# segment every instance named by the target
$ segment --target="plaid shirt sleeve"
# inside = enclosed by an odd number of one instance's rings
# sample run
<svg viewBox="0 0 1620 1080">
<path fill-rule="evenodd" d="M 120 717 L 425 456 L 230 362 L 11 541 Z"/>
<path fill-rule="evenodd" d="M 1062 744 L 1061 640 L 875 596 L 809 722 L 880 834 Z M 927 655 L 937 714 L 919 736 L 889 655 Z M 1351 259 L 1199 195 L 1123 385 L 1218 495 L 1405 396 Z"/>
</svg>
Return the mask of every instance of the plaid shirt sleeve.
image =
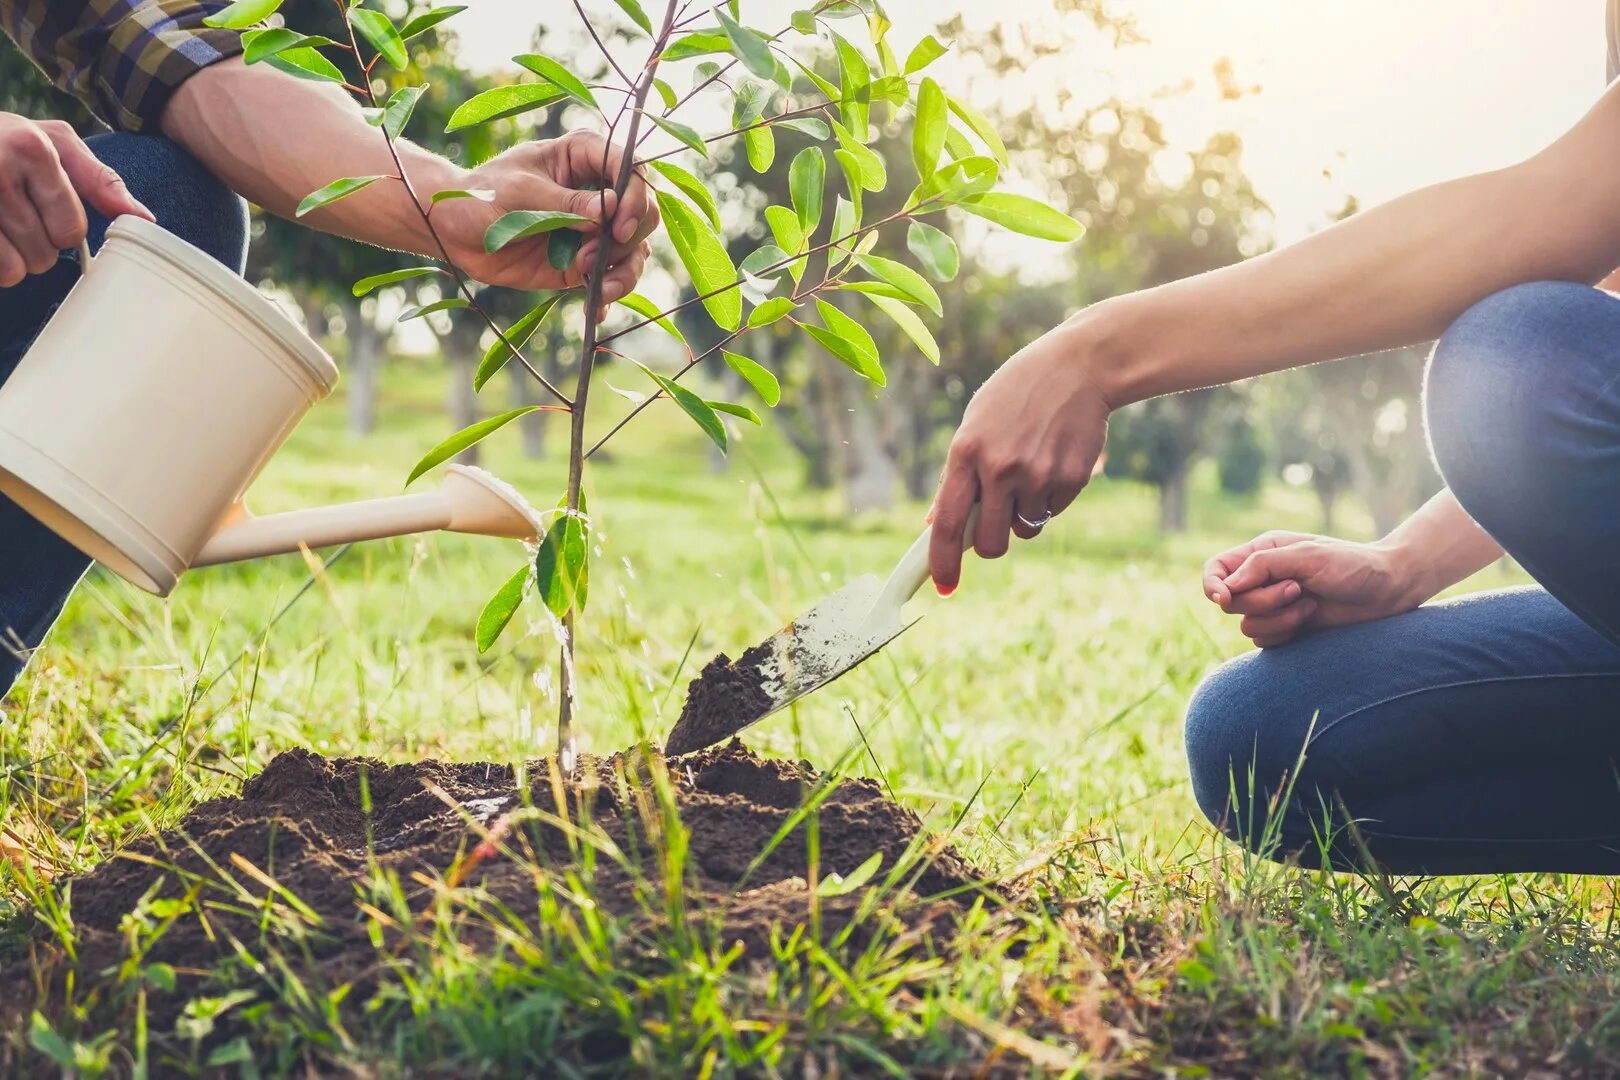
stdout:
<svg viewBox="0 0 1620 1080">
<path fill-rule="evenodd" d="M 222 0 L 0 0 L 0 17 L 5 31 L 58 88 L 73 94 L 112 128 L 130 131 L 155 130 L 167 101 L 185 80 L 203 68 L 242 52 L 237 32 L 204 27 L 203 20 L 229 6 Z"/>
</svg>

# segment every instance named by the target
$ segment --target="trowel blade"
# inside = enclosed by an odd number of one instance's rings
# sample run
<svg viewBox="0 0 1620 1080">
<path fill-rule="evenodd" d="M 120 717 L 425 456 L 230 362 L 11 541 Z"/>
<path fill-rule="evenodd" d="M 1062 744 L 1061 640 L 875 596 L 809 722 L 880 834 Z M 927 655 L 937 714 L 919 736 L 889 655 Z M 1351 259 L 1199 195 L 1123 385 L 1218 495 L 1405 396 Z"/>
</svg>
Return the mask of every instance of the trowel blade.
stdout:
<svg viewBox="0 0 1620 1080">
<path fill-rule="evenodd" d="M 709 701 L 703 714 L 694 714 L 691 705 L 702 679 L 693 683 L 693 691 L 666 743 L 665 754 L 688 753 L 718 743 L 842 676 L 877 652 L 907 628 L 897 617 L 879 618 L 873 608 L 882 584 L 875 576 L 867 575 L 850 582 L 730 665 L 732 673 L 751 660 L 758 669 L 758 678 L 742 683 L 727 682 L 726 691 L 735 695 L 731 701 Z"/>
</svg>

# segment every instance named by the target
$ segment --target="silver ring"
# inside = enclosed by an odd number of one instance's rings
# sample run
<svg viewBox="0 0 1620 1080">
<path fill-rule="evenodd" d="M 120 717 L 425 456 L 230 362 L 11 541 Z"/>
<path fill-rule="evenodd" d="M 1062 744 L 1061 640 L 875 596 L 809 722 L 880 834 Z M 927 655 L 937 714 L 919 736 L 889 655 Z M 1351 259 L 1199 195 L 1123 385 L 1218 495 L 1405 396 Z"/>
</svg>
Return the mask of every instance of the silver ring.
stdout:
<svg viewBox="0 0 1620 1080">
<path fill-rule="evenodd" d="M 1015 515 L 1020 523 L 1026 527 L 1033 530 L 1039 530 L 1045 527 L 1052 519 L 1054 515 L 1051 511 L 1047 511 L 1039 520 L 1031 520 L 1023 516 L 1022 514 L 1015 511 Z"/>
</svg>

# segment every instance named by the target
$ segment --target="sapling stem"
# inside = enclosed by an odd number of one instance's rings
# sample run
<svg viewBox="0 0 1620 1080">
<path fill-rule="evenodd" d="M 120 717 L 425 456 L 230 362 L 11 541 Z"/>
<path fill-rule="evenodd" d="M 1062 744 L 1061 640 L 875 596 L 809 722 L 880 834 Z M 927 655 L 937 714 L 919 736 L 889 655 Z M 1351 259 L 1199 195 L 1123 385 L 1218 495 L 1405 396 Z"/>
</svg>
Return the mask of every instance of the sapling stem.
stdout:
<svg viewBox="0 0 1620 1080">
<path fill-rule="evenodd" d="M 586 282 L 585 321 L 579 373 L 572 405 L 566 504 L 568 515 L 578 514 L 583 474 L 586 412 L 595 357 L 597 352 L 602 292 L 615 221 L 636 166 L 633 153 L 643 112 L 658 66 L 658 59 L 666 44 L 676 18 L 678 0 L 668 0 L 662 26 L 635 85 L 635 94 L 620 109 L 620 119 L 627 110 L 626 147 L 613 188 L 616 202 L 612 218 L 605 214 L 595 259 Z M 563 618 L 563 637 L 560 660 L 560 696 L 558 716 L 558 760 L 566 760 L 570 749 L 576 674 L 574 670 L 576 607 L 572 602 Z M 581 16 L 590 27 L 589 19 L 581 9 Z"/>
</svg>

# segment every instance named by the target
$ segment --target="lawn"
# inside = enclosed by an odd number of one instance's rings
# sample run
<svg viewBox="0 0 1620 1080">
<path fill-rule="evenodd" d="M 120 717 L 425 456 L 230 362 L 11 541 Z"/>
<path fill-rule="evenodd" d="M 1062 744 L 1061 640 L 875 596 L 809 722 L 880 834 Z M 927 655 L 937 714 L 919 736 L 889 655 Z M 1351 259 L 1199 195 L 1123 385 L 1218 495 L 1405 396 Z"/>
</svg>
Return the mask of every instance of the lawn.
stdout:
<svg viewBox="0 0 1620 1080">
<path fill-rule="evenodd" d="M 0 723 L 0 801 L 8 860 L 0 863 L 0 972 L 14 991 L 0 1067 L 29 1076 L 75 1060 L 81 1074 L 590 1075 L 1217 1075 L 1609 1073 L 1620 1063 L 1612 887 L 1604 880 L 1552 877 L 1419 881 L 1328 877 L 1252 862 L 1214 838 L 1195 810 L 1182 763 L 1180 714 L 1201 673 L 1244 643 L 1197 592 L 1197 569 L 1209 551 L 1270 527 L 1312 527 L 1313 500 L 1277 485 L 1253 503 L 1225 499 L 1201 475 L 1190 536 L 1160 539 L 1151 491 L 1102 481 L 1041 539 L 996 564 L 972 564 L 957 596 L 914 603 L 927 616 L 873 663 L 746 736 L 764 754 L 875 778 L 1004 888 L 956 902 L 949 923 L 919 943 L 881 921 L 857 949 L 783 933 L 764 964 L 668 928 L 631 930 L 591 904 L 591 877 L 540 885 L 542 926 L 518 918 L 496 934 L 475 885 L 438 880 L 434 920 L 398 923 L 375 901 L 379 965 L 353 988 L 323 975 L 299 931 L 296 897 L 266 896 L 259 935 L 222 960 L 146 966 L 140 957 L 173 921 L 205 915 L 129 896 L 129 957 L 115 971 L 61 978 L 74 938 L 69 880 L 211 797 L 233 794 L 280 751 L 300 746 L 331 756 L 521 762 L 553 751 L 556 646 L 549 625 L 531 613 L 482 658 L 471 640 L 480 605 L 524 558 L 514 545 L 447 535 L 362 544 L 315 576 L 298 556 L 193 573 L 164 604 L 99 571 L 81 589 Z M 598 544 L 581 638 L 580 750 L 604 755 L 668 731 L 697 664 L 755 641 L 852 574 L 884 570 L 920 526 L 920 505 L 850 522 L 836 496 L 804 492 L 795 460 L 765 431 L 740 433 L 727 469 L 714 473 L 702 438 L 674 414 L 625 434 L 588 481 Z M 255 489 L 260 511 L 394 492 L 417 454 L 444 432 L 437 373 L 401 364 L 388 381 L 379 433 L 362 441 L 343 434 L 340 402 L 318 408 Z M 562 490 L 559 462 L 520 459 L 514 437 L 494 440 L 484 462 L 544 505 Z M 597 394 L 602 419 L 625 403 Z M 1476 586 L 1512 580 L 1492 569 Z"/>
</svg>

